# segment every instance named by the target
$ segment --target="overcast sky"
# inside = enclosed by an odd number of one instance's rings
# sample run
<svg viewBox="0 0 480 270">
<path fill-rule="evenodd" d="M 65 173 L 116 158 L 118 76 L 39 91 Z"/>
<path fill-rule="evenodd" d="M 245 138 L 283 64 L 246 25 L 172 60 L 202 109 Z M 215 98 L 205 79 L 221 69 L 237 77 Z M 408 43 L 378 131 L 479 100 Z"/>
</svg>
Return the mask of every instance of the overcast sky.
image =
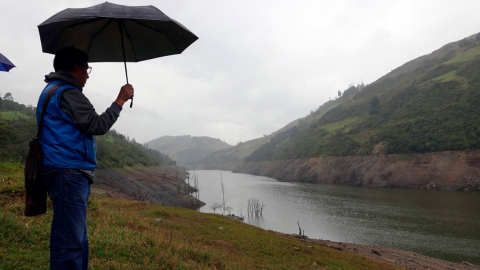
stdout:
<svg viewBox="0 0 480 270">
<path fill-rule="evenodd" d="M 135 101 L 132 110 L 126 105 L 113 128 L 143 143 L 165 135 L 207 136 L 221 139 L 232 145 L 270 134 L 294 120 L 306 115 L 338 92 L 347 89 L 349 84 L 371 83 L 402 64 L 420 56 L 428 54 L 446 44 L 480 32 L 480 1 L 415 0 L 409 1 L 363 0 L 338 0 L 334 1 L 306 0 L 295 1 L 289 0 L 211 0 L 129 1 L 119 0 L 112 3 L 128 5 L 154 5 L 197 35 L 199 39 L 181 54 L 135 63 L 127 63 L 129 82 L 135 87 Z M 44 87 L 44 75 L 52 71 L 53 55 L 42 53 L 37 25 L 63 9 L 88 7 L 105 1 L 15 0 L 0 0 L 0 52 L 18 66 L 8 73 L 0 71 L 0 94 L 11 92 L 16 102 L 36 106 L 39 94 Z M 100 114 L 115 100 L 121 86 L 126 83 L 123 63 L 92 63 L 93 71 L 83 91 Z"/>
</svg>

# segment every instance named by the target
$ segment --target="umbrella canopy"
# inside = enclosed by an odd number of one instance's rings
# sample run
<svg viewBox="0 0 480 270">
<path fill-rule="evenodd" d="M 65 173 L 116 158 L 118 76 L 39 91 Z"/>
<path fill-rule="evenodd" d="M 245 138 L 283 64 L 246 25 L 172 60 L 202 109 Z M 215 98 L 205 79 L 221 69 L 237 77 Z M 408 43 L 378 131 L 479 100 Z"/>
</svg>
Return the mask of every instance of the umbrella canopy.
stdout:
<svg viewBox="0 0 480 270">
<path fill-rule="evenodd" d="M 14 67 L 16 66 L 4 56 L 5 55 L 0 54 L 0 71 L 5 71 L 7 72 Z"/>
<path fill-rule="evenodd" d="M 137 62 L 154 58 L 181 53 L 199 38 L 182 25 L 169 17 L 153 6 L 125 6 L 105 2 L 105 3 L 86 8 L 66 9 L 56 14 L 38 26 L 43 52 L 54 54 L 63 47 L 72 46 L 85 52 L 89 58 L 89 62 L 124 62 L 127 84 L 128 77 L 126 62 Z M 130 108 L 133 104 L 133 97 L 131 102 Z"/>
<path fill-rule="evenodd" d="M 181 24 L 170 18 L 154 6 L 125 6 L 105 2 L 105 3 L 86 8 L 72 8 L 64 10 L 56 14 L 38 26 L 43 52 L 54 54 L 61 48 L 71 46 L 86 52 L 90 62 L 135 62 L 180 53 L 199 38 Z"/>
</svg>

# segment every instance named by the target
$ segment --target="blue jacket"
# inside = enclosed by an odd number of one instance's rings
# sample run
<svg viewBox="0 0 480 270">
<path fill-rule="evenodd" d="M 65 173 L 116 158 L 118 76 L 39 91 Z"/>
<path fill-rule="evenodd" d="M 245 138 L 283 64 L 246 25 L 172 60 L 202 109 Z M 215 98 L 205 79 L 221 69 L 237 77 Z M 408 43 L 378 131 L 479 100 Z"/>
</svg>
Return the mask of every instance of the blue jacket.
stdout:
<svg viewBox="0 0 480 270">
<path fill-rule="evenodd" d="M 70 85 L 58 80 L 54 80 L 49 82 L 42 92 L 37 105 L 37 125 L 40 121 L 43 105 L 47 95 L 51 88 L 58 84 L 65 84 L 65 85 L 58 88 L 52 96 L 47 107 L 42 130 L 40 136 L 40 141 L 44 155 L 44 165 L 60 168 L 66 168 L 88 170 L 94 171 L 97 166 L 96 156 L 97 146 L 95 136 L 82 133 L 74 124 L 70 117 L 60 109 L 60 98 L 63 92 L 67 89 L 75 89 L 80 90 L 74 86 Z"/>
</svg>

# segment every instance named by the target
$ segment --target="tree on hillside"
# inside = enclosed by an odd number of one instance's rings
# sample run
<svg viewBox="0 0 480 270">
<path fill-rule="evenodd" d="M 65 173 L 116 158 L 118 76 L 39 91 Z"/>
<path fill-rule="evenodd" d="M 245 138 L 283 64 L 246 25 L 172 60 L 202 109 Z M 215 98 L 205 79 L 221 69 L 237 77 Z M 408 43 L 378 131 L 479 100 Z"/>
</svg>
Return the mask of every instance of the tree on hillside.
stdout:
<svg viewBox="0 0 480 270">
<path fill-rule="evenodd" d="M 7 92 L 3 98 L 3 100 L 14 101 L 12 94 L 9 92 L 8 93 Z"/>
<path fill-rule="evenodd" d="M 36 107 L 32 106 L 34 105 L 28 104 L 25 109 L 24 114 L 31 117 L 36 117 Z"/>
<path fill-rule="evenodd" d="M 372 98 L 371 103 L 371 107 L 370 112 L 369 110 L 370 115 L 377 114 L 379 111 L 380 100 L 376 96 Z"/>
<path fill-rule="evenodd" d="M 378 107 L 380 103 L 380 99 L 379 101 L 378 97 L 374 96 L 376 97 L 373 97 L 371 103 L 371 107 L 374 108 Z"/>
<path fill-rule="evenodd" d="M 466 38 L 465 38 L 459 42 L 459 46 L 462 47 L 464 47 L 472 43 L 471 42 L 471 41 Z"/>
<path fill-rule="evenodd" d="M 342 95 L 342 93 L 339 89 L 338 91 L 338 97 L 341 97 Z"/>
<path fill-rule="evenodd" d="M 15 133 L 12 126 L 9 124 L 4 122 L 0 122 L 0 145 L 4 146 L 8 143 L 12 141 L 15 137 Z"/>
</svg>

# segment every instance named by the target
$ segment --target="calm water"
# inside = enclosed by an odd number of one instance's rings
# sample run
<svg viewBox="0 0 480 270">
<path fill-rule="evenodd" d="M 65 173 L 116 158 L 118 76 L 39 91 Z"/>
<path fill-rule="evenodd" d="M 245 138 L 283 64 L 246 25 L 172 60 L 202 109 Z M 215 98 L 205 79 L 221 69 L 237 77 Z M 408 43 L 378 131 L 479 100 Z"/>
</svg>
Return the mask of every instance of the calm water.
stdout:
<svg viewBox="0 0 480 270">
<path fill-rule="evenodd" d="M 480 192 L 460 192 L 429 190 L 416 190 L 381 188 L 369 188 L 324 184 L 282 183 L 270 178 L 229 172 L 200 170 L 195 172 L 199 177 L 200 199 L 207 204 L 199 210 L 203 212 L 212 213 L 211 204 L 222 202 L 222 196 L 220 175 L 222 175 L 225 189 L 226 205 L 233 208 L 231 213 L 237 215 L 243 214 L 246 222 L 264 229 L 298 234 L 297 220 L 307 236 L 312 238 L 393 248 L 412 251 L 429 256 L 454 261 L 468 261 L 480 265 Z M 265 204 L 262 218 L 247 218 L 247 206 L 249 198 L 257 198 Z"/>
</svg>

